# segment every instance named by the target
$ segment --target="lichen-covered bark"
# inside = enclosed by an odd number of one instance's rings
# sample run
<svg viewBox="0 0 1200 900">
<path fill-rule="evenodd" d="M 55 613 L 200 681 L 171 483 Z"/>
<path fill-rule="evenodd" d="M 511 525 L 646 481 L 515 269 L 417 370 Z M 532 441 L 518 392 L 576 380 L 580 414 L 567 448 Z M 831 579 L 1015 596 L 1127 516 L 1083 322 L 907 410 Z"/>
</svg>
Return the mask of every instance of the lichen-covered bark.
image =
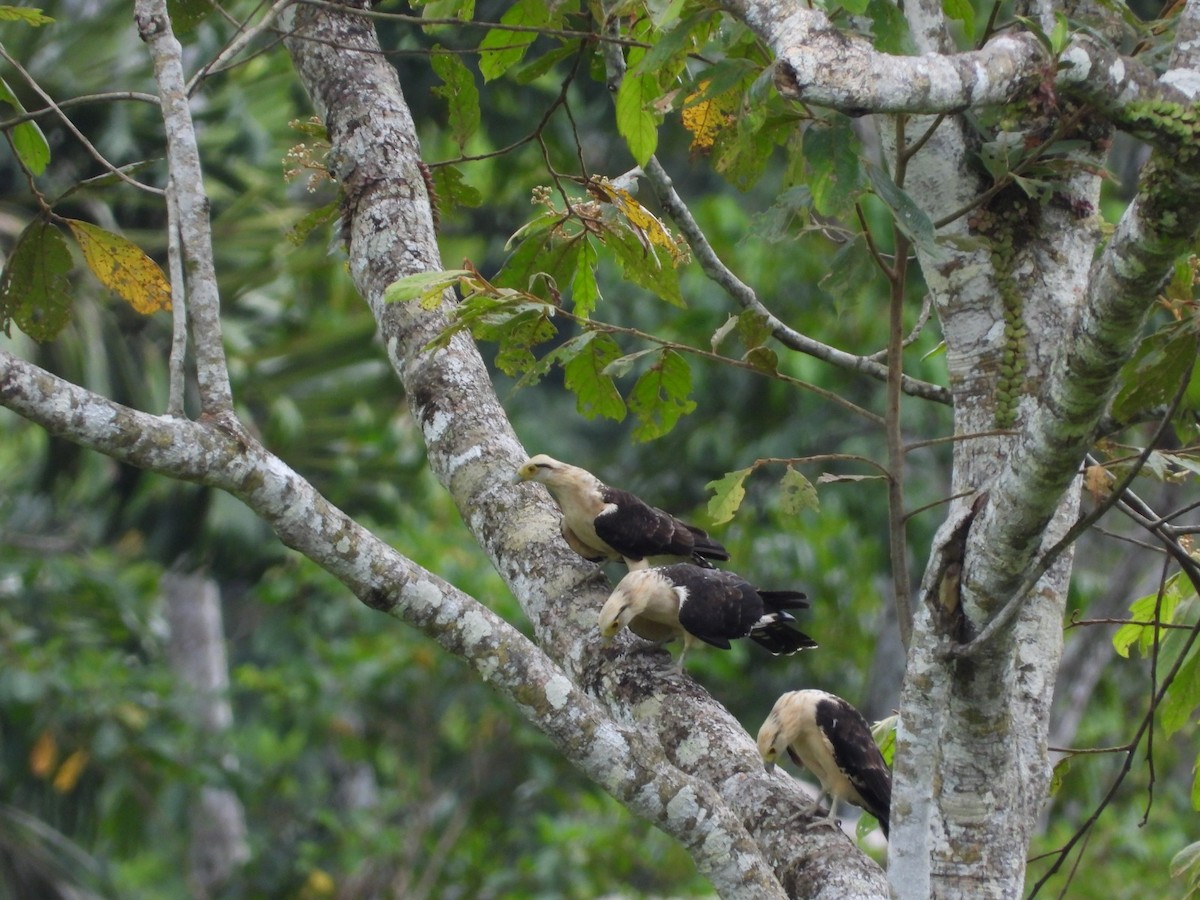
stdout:
<svg viewBox="0 0 1200 900">
<path fill-rule="evenodd" d="M 669 662 L 659 654 L 645 671 L 623 654 L 599 650 L 595 616 L 610 588 L 602 573 L 569 552 L 557 535 L 557 515 L 542 488 L 511 483 L 516 466 L 526 455 L 514 437 L 475 347 L 465 337 L 432 354 L 421 349 L 445 324 L 445 316 L 410 305 L 387 306 L 381 299 L 388 284 L 403 275 L 440 267 L 423 181 L 417 168 L 420 147 L 394 71 L 381 56 L 369 21 L 347 13 L 301 8 L 288 22 L 297 32 L 288 42 L 296 67 L 331 135 L 333 168 L 346 190 L 352 274 L 379 321 L 381 331 L 427 442 L 432 467 L 451 492 L 473 534 L 492 559 L 535 626 L 538 643 L 623 726 L 644 737 L 650 759 L 694 780 L 694 789 L 667 802 L 655 822 L 689 846 L 723 895 L 763 896 L 769 885 L 747 888 L 749 872 L 760 878 L 754 859 L 768 858 L 791 896 L 877 897 L 886 893 L 881 872 L 841 836 L 777 827 L 811 804 L 791 780 L 771 779 L 763 772 L 755 746 L 739 723 L 689 678 L 668 674 Z M 738 832 L 721 815 L 723 807 L 734 811 L 758 842 L 753 851 L 736 852 Z M 737 881 L 706 867 L 718 863 L 741 872 Z M 646 792 L 661 793 L 670 780 L 647 783 Z M 723 800 L 705 796 L 702 785 L 719 788 Z M 614 691 L 614 680 L 638 689 Z M 655 715 L 631 716 L 632 705 Z M 322 41 L 303 39 L 314 28 Z"/>
<path fill-rule="evenodd" d="M 919 56 L 893 58 L 835 30 L 821 12 L 771 0 L 726 0 L 724 7 L 744 20 L 777 52 L 781 93 L 848 112 L 944 112 L 1007 100 L 1047 77 L 1063 95 L 1093 103 L 1110 121 L 1153 142 L 1165 158 L 1150 165 L 1143 190 L 1093 267 L 1100 236 L 1091 214 L 1098 202 L 1098 179 L 1083 171 L 1060 188 L 1056 203 L 1019 213 L 977 209 L 976 235 L 991 242 L 987 250 L 946 249 L 940 257 L 920 259 L 942 323 L 959 436 L 1007 427 L 1013 434 L 957 442 L 951 493 L 975 492 L 954 504 L 936 541 L 919 597 L 898 732 L 889 870 L 893 891 L 900 897 L 1019 896 L 1028 840 L 1046 795 L 1049 767 L 1045 749 L 1050 703 L 1061 644 L 1061 617 L 1070 571 L 1070 555 L 1065 553 L 1024 598 L 1017 595 L 1039 555 L 1063 534 L 1075 516 L 1078 493 L 1070 489 L 1119 371 L 1137 339 L 1141 322 L 1172 260 L 1196 238 L 1197 211 L 1182 207 L 1196 196 L 1194 84 L 1198 3 L 1184 9 L 1171 71 L 1162 78 L 1084 33 L 1072 39 L 1055 71 L 1028 35 L 1006 34 L 976 52 L 949 55 L 940 3 L 904 4 Z M 950 118 L 908 167 L 905 187 L 937 220 L 984 190 L 972 172 L 968 135 Z M 1003 609 L 1005 623 L 966 656 L 948 651 L 988 626 Z M 885 126 L 885 144 L 895 159 L 899 132 Z M 964 218 L 943 233 L 968 234 Z M 908 140 L 925 126 L 909 118 Z"/>
</svg>

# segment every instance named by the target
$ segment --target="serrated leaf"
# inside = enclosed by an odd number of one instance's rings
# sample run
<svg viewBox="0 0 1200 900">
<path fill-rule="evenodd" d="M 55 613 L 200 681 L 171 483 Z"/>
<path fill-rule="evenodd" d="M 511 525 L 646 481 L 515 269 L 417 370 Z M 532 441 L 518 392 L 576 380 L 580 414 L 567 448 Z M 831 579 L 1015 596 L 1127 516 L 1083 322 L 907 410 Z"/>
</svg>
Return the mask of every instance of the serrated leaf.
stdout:
<svg viewBox="0 0 1200 900">
<path fill-rule="evenodd" d="M 759 371 L 772 375 L 776 374 L 778 370 L 778 355 L 773 349 L 763 346 L 752 348 L 744 355 L 743 360 Z"/>
<path fill-rule="evenodd" d="M 639 421 L 632 434 L 635 440 L 646 441 L 658 438 L 672 430 L 681 416 L 691 413 L 696 407 L 696 403 L 688 398 L 692 389 L 691 371 L 687 361 L 678 353 L 672 350 L 662 351 L 661 359 L 653 365 L 639 378 L 629 396 L 627 405 Z"/>
<path fill-rule="evenodd" d="M 807 510 L 819 511 L 819 501 L 816 489 L 806 477 L 789 464 L 780 483 L 781 492 L 780 499 L 781 509 L 785 514 L 795 516 Z"/>
<path fill-rule="evenodd" d="M 36 176 L 43 174 L 50 160 L 50 149 L 45 137 L 37 123 L 33 121 L 25 121 L 11 128 L 10 135 L 14 149 L 22 164 Z M 0 77 L 0 100 L 12 106 L 18 114 L 26 113 L 25 109 L 4 79 Z"/>
<path fill-rule="evenodd" d="M 657 81 L 652 74 L 626 75 L 619 87 L 615 106 L 618 131 L 626 141 L 631 153 L 638 165 L 645 166 L 656 150 L 658 133 L 656 117 L 650 110 L 651 105 L 658 95 Z"/>
<path fill-rule="evenodd" d="M 846 303 L 855 298 L 873 281 L 879 277 L 879 272 L 871 258 L 864 238 L 860 235 L 844 244 L 831 261 L 827 273 L 819 282 L 821 288 L 835 298 L 838 305 L 843 308 Z"/>
<path fill-rule="evenodd" d="M 446 100 L 449 108 L 448 119 L 451 135 L 461 151 L 465 151 L 466 144 L 478 130 L 480 122 L 479 92 L 471 73 L 456 54 L 443 51 L 436 45 L 430 59 L 435 73 L 444 83 L 433 88 L 432 93 Z"/>
<path fill-rule="evenodd" d="M 1178 573 L 1169 579 L 1164 589 L 1160 605 L 1157 593 L 1152 593 L 1136 600 L 1131 604 L 1129 618 L 1134 622 L 1145 622 L 1150 624 L 1126 624 L 1118 628 L 1112 639 L 1114 649 L 1120 656 L 1128 658 L 1132 646 L 1136 643 L 1144 656 L 1153 646 L 1156 631 L 1161 642 L 1163 635 L 1161 628 L 1155 628 L 1152 619 L 1158 606 L 1161 624 L 1171 624 L 1177 606 L 1181 598 L 1178 588 Z"/>
<path fill-rule="evenodd" d="M 596 278 L 595 271 L 598 264 L 598 253 L 590 238 L 585 237 L 581 239 L 581 245 L 575 271 L 571 281 L 571 290 L 574 314 L 587 318 L 595 309 L 601 297 Z"/>
<path fill-rule="evenodd" d="M 300 218 L 287 233 L 287 240 L 294 246 L 300 246 L 317 229 L 337 219 L 340 211 L 341 202 L 339 198 L 310 211 Z"/>
<path fill-rule="evenodd" d="M 610 377 L 604 374 L 605 368 L 622 354 L 614 340 L 606 334 L 592 333 L 592 337 L 582 344 L 578 351 L 564 366 L 564 380 L 566 387 L 576 395 L 578 411 L 587 418 L 594 418 L 601 415 L 616 421 L 622 421 L 626 414 L 625 404 Z"/>
<path fill-rule="evenodd" d="M 143 316 L 172 308 L 170 285 L 160 267 L 134 243 L 126 238 L 89 223 L 67 218 L 66 223 L 81 248 L 86 262 L 93 273 L 105 286 L 127 302 Z"/>
<path fill-rule="evenodd" d="M 444 215 L 451 208 L 459 206 L 473 208 L 480 206 L 483 199 L 480 191 L 465 182 L 462 171 L 456 167 L 447 165 L 431 169 L 439 208 Z"/>
<path fill-rule="evenodd" d="M 863 185 L 858 139 L 845 117 L 838 117 L 812 126 L 805 131 L 803 141 L 803 156 L 810 173 L 807 183 L 813 206 L 820 214 L 827 216 L 840 216 L 850 210 Z"/>
<path fill-rule="evenodd" d="M 1161 722 L 1165 735 L 1169 737 L 1189 722 L 1200 707 L 1200 648 L 1193 644 L 1188 657 L 1181 666 L 1167 691 L 1160 709 Z"/>
<path fill-rule="evenodd" d="M 513 31 L 494 27 L 488 31 L 479 45 L 479 68 L 485 80 L 489 82 L 499 77 L 522 60 L 528 48 L 538 36 L 536 31 Z M 548 25 L 551 20 L 550 6 L 541 0 L 517 0 L 501 17 L 500 24 L 540 28 Z"/>
<path fill-rule="evenodd" d="M 1120 421 L 1132 421 L 1140 412 L 1168 403 L 1179 389 L 1182 379 L 1196 357 L 1196 335 L 1188 325 L 1173 324 L 1148 336 L 1139 344 L 1132 357 L 1122 367 L 1118 377 L 1119 388 L 1112 404 L 1112 414 Z"/>
<path fill-rule="evenodd" d="M 682 308 L 686 306 L 680 290 L 677 272 L 669 260 L 663 261 L 653 247 L 642 244 L 634 233 L 624 229 L 609 232 L 606 245 L 614 254 L 624 277 L 628 280 L 649 291 L 670 304 Z"/>
<path fill-rule="evenodd" d="M 469 270 L 457 269 L 453 270 L 431 271 L 416 273 L 400 278 L 385 289 L 383 299 L 385 303 L 406 302 L 420 300 L 422 308 L 431 309 L 440 305 L 444 291 L 461 277 L 470 274 Z"/>
<path fill-rule="evenodd" d="M 53 339 L 70 320 L 72 298 L 70 292 L 69 274 L 72 266 L 71 253 L 61 232 L 47 221 L 37 220 L 29 225 L 21 234 L 9 257 L 0 281 L 0 330 L 10 335 L 10 321 L 15 322 L 21 331 L 40 342 Z"/>
<path fill-rule="evenodd" d="M 750 351 L 763 345 L 772 335 L 768 317 L 760 311 L 749 309 L 744 311 L 738 316 L 737 325 L 739 338 L 746 351 Z"/>
<path fill-rule="evenodd" d="M 43 14 L 41 9 L 18 7 L 5 5 L 0 7 L 0 21 L 19 22 L 34 27 L 52 23 L 54 19 Z"/>
<path fill-rule="evenodd" d="M 719 525 L 731 520 L 740 506 L 745 496 L 744 482 L 753 470 L 753 466 L 728 473 L 720 478 L 706 484 L 707 489 L 713 491 L 714 496 L 709 499 L 707 506 L 710 520 L 713 525 Z"/>
</svg>

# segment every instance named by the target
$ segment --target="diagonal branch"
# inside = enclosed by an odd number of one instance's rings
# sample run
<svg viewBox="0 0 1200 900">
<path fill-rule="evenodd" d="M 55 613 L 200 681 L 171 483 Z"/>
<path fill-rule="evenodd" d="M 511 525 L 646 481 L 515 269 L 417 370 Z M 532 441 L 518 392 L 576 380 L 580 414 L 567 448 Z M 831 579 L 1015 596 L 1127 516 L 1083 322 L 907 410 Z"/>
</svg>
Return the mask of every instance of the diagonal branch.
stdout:
<svg viewBox="0 0 1200 900">
<path fill-rule="evenodd" d="M 409 560 L 361 526 L 319 494 L 314 487 L 243 431 L 231 413 L 205 422 L 154 416 L 112 402 L 0 350 L 0 402 L 56 435 L 124 462 L 174 477 L 220 488 L 239 498 L 273 528 L 284 544 L 302 553 L 337 578 L 365 604 L 417 628 L 473 667 L 481 678 L 496 687 L 583 772 L 636 812 L 682 842 L 702 869 L 724 892 L 755 891 L 757 896 L 782 898 L 785 894 L 740 821 L 712 787 L 669 764 L 649 748 L 637 730 L 619 727 L 599 704 L 580 690 L 539 648 L 486 606 Z"/>
</svg>

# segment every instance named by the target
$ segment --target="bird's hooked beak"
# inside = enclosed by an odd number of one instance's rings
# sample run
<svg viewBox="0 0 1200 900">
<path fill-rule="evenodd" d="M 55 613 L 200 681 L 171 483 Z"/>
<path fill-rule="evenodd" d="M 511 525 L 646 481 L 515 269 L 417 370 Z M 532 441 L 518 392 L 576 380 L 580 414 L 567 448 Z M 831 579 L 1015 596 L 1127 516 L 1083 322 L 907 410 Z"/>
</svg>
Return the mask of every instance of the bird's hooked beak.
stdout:
<svg viewBox="0 0 1200 900">
<path fill-rule="evenodd" d="M 776 764 L 774 759 L 767 759 L 763 761 L 764 770 L 767 774 L 771 774 L 775 770 Z"/>
</svg>

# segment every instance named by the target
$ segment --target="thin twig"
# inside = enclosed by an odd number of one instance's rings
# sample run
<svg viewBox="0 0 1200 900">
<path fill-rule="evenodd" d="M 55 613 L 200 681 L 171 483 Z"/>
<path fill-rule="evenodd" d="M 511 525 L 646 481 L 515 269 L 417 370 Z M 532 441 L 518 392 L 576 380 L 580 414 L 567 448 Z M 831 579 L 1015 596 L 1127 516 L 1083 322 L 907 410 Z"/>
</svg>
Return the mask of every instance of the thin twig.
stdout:
<svg viewBox="0 0 1200 900">
<path fill-rule="evenodd" d="M 95 160 L 118 178 L 136 188 L 160 196 L 164 193 L 162 189 L 153 187 L 142 183 L 124 173 L 121 169 L 110 162 L 106 158 L 74 124 L 64 112 L 61 106 L 49 94 L 45 92 L 29 72 L 22 67 L 20 63 L 9 54 L 0 43 L 0 56 L 16 70 L 49 108 L 57 114 L 65 126 Z"/>
</svg>

